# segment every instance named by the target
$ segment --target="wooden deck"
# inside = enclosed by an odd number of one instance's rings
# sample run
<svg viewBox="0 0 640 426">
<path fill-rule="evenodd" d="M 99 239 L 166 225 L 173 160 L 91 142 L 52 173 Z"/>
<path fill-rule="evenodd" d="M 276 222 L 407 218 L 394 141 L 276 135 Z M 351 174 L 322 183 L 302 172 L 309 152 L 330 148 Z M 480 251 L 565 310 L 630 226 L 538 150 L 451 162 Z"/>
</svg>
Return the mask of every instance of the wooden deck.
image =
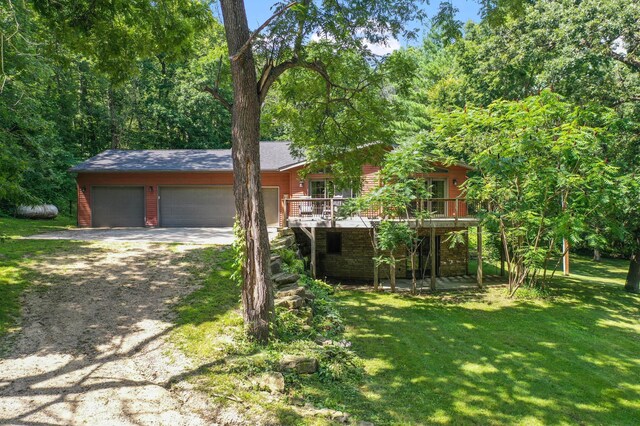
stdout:
<svg viewBox="0 0 640 426">
<path fill-rule="evenodd" d="M 380 223 L 381 219 L 374 219 L 355 217 L 331 220 L 318 217 L 289 217 L 287 220 L 287 227 L 304 228 L 371 228 Z M 413 219 L 401 221 L 408 222 L 410 226 L 422 228 L 447 228 L 460 227 L 464 228 L 477 226 L 479 222 L 477 218 L 470 217 L 460 218 L 442 217 L 444 218 L 432 218 L 420 221 Z"/>
<path fill-rule="evenodd" d="M 284 200 L 286 223 L 287 227 L 306 228 L 373 228 L 385 218 L 405 222 L 414 227 L 438 228 L 465 227 L 476 226 L 479 220 L 470 212 L 465 199 L 460 198 L 450 199 L 429 199 L 414 203 L 408 218 L 394 216 L 394 212 L 386 212 L 379 208 L 371 208 L 363 211 L 346 213 L 349 199 L 339 198 L 293 198 Z"/>
</svg>

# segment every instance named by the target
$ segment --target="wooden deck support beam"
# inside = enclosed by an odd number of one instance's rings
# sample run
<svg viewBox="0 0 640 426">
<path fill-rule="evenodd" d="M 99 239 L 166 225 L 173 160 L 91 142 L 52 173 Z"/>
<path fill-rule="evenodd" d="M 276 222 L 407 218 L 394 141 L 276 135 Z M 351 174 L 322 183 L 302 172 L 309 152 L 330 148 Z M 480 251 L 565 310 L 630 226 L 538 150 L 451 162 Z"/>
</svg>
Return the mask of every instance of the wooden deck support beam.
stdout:
<svg viewBox="0 0 640 426">
<path fill-rule="evenodd" d="M 482 233 L 482 229 L 481 225 L 478 225 L 477 230 L 477 283 L 479 288 L 483 288 L 483 262 Z"/>
<path fill-rule="evenodd" d="M 430 237 L 430 261 L 431 265 L 430 282 L 430 288 L 432 291 L 436 291 L 436 247 L 435 228 L 431 226 Z"/>
<path fill-rule="evenodd" d="M 312 278 L 317 278 L 316 267 L 316 228 L 311 228 L 311 241 L 310 266 Z"/>
<path fill-rule="evenodd" d="M 299 227 L 307 236 L 310 240 L 311 251 L 310 256 L 310 270 L 312 278 L 316 279 L 316 232 L 314 227 L 309 228 Z"/>
</svg>

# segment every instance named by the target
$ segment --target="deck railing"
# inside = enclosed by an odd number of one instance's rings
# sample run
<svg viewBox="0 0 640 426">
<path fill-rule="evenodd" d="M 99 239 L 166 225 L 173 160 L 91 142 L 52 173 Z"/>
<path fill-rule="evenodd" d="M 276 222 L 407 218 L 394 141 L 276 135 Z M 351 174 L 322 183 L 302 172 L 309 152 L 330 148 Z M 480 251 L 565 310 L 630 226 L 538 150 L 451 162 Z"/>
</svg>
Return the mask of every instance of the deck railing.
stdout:
<svg viewBox="0 0 640 426">
<path fill-rule="evenodd" d="M 413 203 L 402 216 L 390 212 L 386 212 L 382 209 L 372 208 L 349 215 L 370 219 L 397 218 L 418 219 L 453 219 L 473 217 L 470 213 L 465 198 L 433 198 L 418 201 Z M 285 200 L 285 218 L 292 219 L 328 220 L 334 222 L 346 216 L 341 209 L 349 199 L 343 198 L 291 198 Z"/>
</svg>

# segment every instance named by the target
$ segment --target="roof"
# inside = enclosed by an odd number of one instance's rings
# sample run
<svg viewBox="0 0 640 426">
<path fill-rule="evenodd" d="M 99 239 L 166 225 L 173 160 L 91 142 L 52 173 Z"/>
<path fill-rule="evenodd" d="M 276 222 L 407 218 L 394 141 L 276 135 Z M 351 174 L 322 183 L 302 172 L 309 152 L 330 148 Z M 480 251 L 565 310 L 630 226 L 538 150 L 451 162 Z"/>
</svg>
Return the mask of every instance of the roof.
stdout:
<svg viewBox="0 0 640 426">
<path fill-rule="evenodd" d="M 233 171 L 231 149 L 216 149 L 208 150 L 186 149 L 184 150 L 107 150 L 71 168 L 69 172 L 210 172 Z M 260 143 L 260 158 L 262 171 L 277 171 L 287 168 L 292 165 L 300 163 L 301 159 L 292 156 L 289 150 L 289 142 L 279 142 L 265 141 Z"/>
</svg>

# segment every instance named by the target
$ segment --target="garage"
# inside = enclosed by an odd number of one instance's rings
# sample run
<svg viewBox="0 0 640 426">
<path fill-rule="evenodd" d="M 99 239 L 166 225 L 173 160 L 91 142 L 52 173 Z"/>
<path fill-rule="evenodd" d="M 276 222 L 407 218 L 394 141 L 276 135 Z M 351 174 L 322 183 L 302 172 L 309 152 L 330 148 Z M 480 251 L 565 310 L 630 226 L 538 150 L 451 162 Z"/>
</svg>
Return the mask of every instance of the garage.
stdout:
<svg viewBox="0 0 640 426">
<path fill-rule="evenodd" d="M 139 150 L 112 149 L 103 152 L 69 169 L 73 173 L 77 173 L 78 223 L 80 227 L 102 226 L 107 227 L 130 226 L 161 227 L 232 227 L 235 214 L 235 202 L 233 194 L 233 186 L 235 179 L 231 149 L 201 149 Z M 304 190 L 296 171 L 302 159 L 292 156 L 288 142 L 260 142 L 260 168 L 267 225 L 274 228 L 283 225 L 280 213 L 284 208 L 284 199 Z"/>
<path fill-rule="evenodd" d="M 142 227 L 145 223 L 144 186 L 95 186 L 91 188 L 92 198 L 92 226 L 97 227 Z"/>
<path fill-rule="evenodd" d="M 161 186 L 159 190 L 159 219 L 161 227 L 224 227 L 233 226 L 235 211 L 235 204 L 232 186 Z M 278 198 L 278 188 L 263 188 L 265 210 L 268 226 L 277 226 L 279 205 Z"/>
</svg>

